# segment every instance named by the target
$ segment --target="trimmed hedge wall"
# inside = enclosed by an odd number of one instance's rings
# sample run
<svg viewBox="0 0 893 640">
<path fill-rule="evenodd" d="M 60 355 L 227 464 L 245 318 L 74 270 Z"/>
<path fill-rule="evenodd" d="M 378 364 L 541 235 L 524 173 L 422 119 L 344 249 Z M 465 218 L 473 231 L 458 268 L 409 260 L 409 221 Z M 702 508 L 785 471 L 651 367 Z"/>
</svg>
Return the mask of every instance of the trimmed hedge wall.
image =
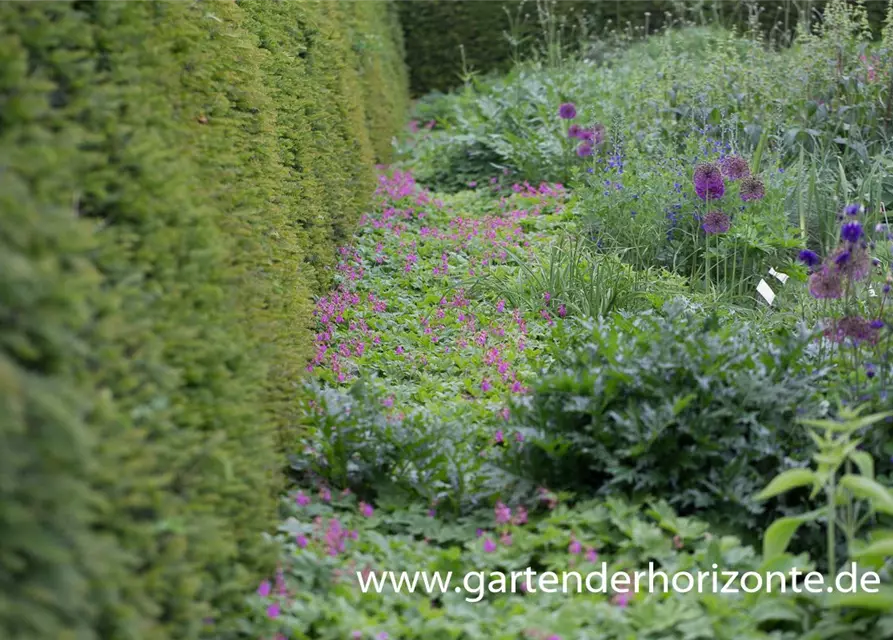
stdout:
<svg viewBox="0 0 893 640">
<path fill-rule="evenodd" d="M 280 481 L 281 444 L 297 426 L 292 408 L 295 383 L 309 355 L 311 294 L 326 287 L 337 244 L 346 238 L 374 186 L 374 161 L 387 161 L 391 137 L 402 123 L 408 101 L 396 9 L 389 2 L 255 2 L 0 2 L 0 637 L 10 640 L 225 638 L 233 629 L 246 595 L 274 568 L 275 556 L 260 534 L 273 528 Z"/>
<path fill-rule="evenodd" d="M 509 30 L 509 14 L 517 21 L 518 14 L 525 16 L 519 29 L 527 45 L 541 37 L 542 29 L 538 22 L 537 0 L 400 0 L 399 4 L 406 45 L 412 94 L 418 96 L 433 90 L 444 91 L 459 85 L 462 65 L 459 47 L 463 46 L 467 64 L 476 71 L 483 72 L 506 70 L 511 63 L 511 47 L 504 34 Z M 761 9 L 760 20 L 765 30 L 782 27 L 795 28 L 798 18 L 798 6 L 814 14 L 822 9 L 826 0 L 804 0 L 797 2 L 782 0 L 554 0 L 541 3 L 551 7 L 559 21 L 564 21 L 568 29 L 577 27 L 584 18 L 591 33 L 629 25 L 651 31 L 665 26 L 668 11 L 674 17 L 684 16 L 691 20 L 719 20 L 726 24 L 747 25 L 750 5 L 757 4 Z M 870 22 L 878 32 L 885 16 L 887 0 L 866 0 Z"/>
</svg>

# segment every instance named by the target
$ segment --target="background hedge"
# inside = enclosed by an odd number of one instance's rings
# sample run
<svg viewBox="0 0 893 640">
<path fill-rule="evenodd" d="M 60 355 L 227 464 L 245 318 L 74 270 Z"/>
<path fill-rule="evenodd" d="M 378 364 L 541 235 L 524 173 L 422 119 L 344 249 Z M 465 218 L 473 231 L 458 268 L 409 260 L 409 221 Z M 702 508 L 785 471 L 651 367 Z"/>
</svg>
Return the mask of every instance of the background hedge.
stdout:
<svg viewBox="0 0 893 640">
<path fill-rule="evenodd" d="M 291 411 L 293 388 L 309 353 L 310 294 L 327 286 L 329 266 L 374 186 L 374 161 L 387 161 L 391 140 L 407 109 L 406 75 L 395 8 L 389 2 L 344 2 L 0 2 L 0 637 L 10 640 L 224 638 L 231 632 L 245 596 L 272 570 L 275 557 L 260 535 L 274 526 L 281 442 L 297 424 Z"/>
<path fill-rule="evenodd" d="M 777 33 L 796 28 L 801 9 L 815 20 L 826 0 L 538 0 L 467 0 L 400 0 L 399 4 L 406 45 L 412 94 L 419 96 L 433 90 L 445 91 L 458 85 L 463 69 L 459 46 L 463 46 L 466 65 L 479 72 L 506 70 L 511 65 L 512 48 L 505 34 L 511 30 L 509 15 L 515 24 L 515 35 L 524 41 L 518 50 L 523 54 L 543 36 L 537 6 L 547 6 L 567 33 L 582 33 L 581 20 L 590 36 L 619 28 L 655 31 L 675 19 L 700 20 L 718 20 L 727 25 L 747 26 L 751 9 L 757 7 L 763 31 Z M 865 0 L 873 29 L 879 32 L 886 12 L 886 0 Z"/>
</svg>

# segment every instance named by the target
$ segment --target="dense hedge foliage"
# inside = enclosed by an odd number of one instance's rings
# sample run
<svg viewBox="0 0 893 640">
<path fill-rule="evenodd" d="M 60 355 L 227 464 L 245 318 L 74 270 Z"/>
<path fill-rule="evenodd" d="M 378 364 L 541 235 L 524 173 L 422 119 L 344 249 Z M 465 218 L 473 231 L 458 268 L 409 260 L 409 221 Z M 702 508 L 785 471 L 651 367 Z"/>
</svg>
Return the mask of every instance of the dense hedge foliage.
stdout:
<svg viewBox="0 0 893 640">
<path fill-rule="evenodd" d="M 805 0 L 799 3 L 780 0 L 556 0 L 537 2 L 533 0 L 401 0 L 400 7 L 406 43 L 412 92 L 418 96 L 432 90 L 444 91 L 459 84 L 462 65 L 459 49 L 462 45 L 467 66 L 479 72 L 506 71 L 511 66 L 513 48 L 510 37 L 518 43 L 517 51 L 523 55 L 530 53 L 531 47 L 542 44 L 545 33 L 553 29 L 553 36 L 561 30 L 563 43 L 577 42 L 582 36 L 594 38 L 616 29 L 633 32 L 645 30 L 652 32 L 678 21 L 719 21 L 743 27 L 748 24 L 753 6 L 759 5 L 759 24 L 768 34 L 794 30 L 802 12 L 814 21 L 826 0 Z M 868 18 L 878 31 L 885 15 L 886 3 L 882 0 L 867 0 Z"/>
<path fill-rule="evenodd" d="M 308 356 L 310 293 L 327 285 L 327 269 L 374 186 L 374 161 L 384 160 L 407 101 L 396 11 L 386 2 L 9 3 L 0 4 L 0 637 L 11 639 L 224 637 L 250 588 L 275 560 L 260 534 L 275 520 L 279 459 L 277 441 L 294 428 L 293 382 Z"/>
</svg>

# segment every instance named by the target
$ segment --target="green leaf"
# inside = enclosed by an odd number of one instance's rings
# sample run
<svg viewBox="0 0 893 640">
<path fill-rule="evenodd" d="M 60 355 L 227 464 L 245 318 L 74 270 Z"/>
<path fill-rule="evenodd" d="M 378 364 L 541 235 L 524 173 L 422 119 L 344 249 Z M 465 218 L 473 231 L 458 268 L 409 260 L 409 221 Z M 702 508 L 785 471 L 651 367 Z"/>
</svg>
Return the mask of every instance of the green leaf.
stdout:
<svg viewBox="0 0 893 640">
<path fill-rule="evenodd" d="M 696 394 L 688 394 L 676 400 L 672 408 L 673 414 L 674 416 L 678 416 L 697 396 Z"/>
<path fill-rule="evenodd" d="M 856 551 L 851 552 L 851 556 L 855 558 L 870 556 L 881 556 L 885 557 L 889 556 L 893 556 L 893 538 L 889 538 L 876 541 Z"/>
<path fill-rule="evenodd" d="M 849 454 L 850 459 L 857 465 L 862 476 L 872 479 L 874 479 L 874 462 L 872 456 L 868 453 L 864 451 L 856 451 Z"/>
<path fill-rule="evenodd" d="M 762 501 L 786 492 L 794 488 L 803 486 L 812 485 L 815 481 L 815 474 L 812 470 L 799 468 L 787 470 L 772 480 L 767 487 L 756 496 L 756 499 Z"/>
<path fill-rule="evenodd" d="M 797 422 L 804 425 L 828 430 L 838 432 L 852 432 L 871 425 L 888 417 L 893 416 L 893 412 L 885 412 L 862 417 L 857 419 L 842 421 L 819 419 L 801 419 Z"/>
<path fill-rule="evenodd" d="M 766 531 L 764 535 L 763 544 L 763 555 L 766 560 L 772 559 L 785 553 L 788 545 L 793 536 L 804 521 L 802 517 L 787 517 L 781 518 L 772 523 Z"/>
<path fill-rule="evenodd" d="M 843 476 L 840 480 L 840 485 L 851 491 L 857 497 L 868 500 L 876 511 L 893 515 L 893 493 L 872 479 L 856 475 L 849 474 Z"/>
<path fill-rule="evenodd" d="M 828 606 L 835 607 L 848 607 L 868 609 L 885 612 L 893 611 L 893 588 L 885 585 L 876 587 L 879 591 L 876 593 L 859 592 L 855 593 L 835 593 L 830 595 L 826 602 Z"/>
</svg>

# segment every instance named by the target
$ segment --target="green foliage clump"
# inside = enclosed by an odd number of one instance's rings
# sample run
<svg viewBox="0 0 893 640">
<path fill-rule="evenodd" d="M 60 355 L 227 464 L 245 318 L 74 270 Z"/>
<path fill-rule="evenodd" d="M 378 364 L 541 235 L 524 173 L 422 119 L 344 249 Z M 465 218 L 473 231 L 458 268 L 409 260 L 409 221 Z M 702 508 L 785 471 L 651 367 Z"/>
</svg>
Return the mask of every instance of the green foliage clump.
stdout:
<svg viewBox="0 0 893 640">
<path fill-rule="evenodd" d="M 735 537 L 715 535 L 704 521 L 677 516 L 663 500 L 640 506 L 618 500 L 565 502 L 566 496 L 547 495 L 536 502 L 497 504 L 495 509 L 480 509 L 462 519 L 450 520 L 423 505 L 369 504 L 322 487 L 303 486 L 282 503 L 286 516 L 276 537 L 283 548 L 282 571 L 263 583 L 251 600 L 250 629 L 254 637 L 325 637 L 498 639 L 587 637 L 595 629 L 602 640 L 646 639 L 651 640 L 770 638 L 789 640 L 839 636 L 842 630 L 868 640 L 883 640 L 890 628 L 891 617 L 858 617 L 819 608 L 820 596 L 781 590 L 775 577 L 771 592 L 744 593 L 740 580 L 745 571 L 766 571 L 758 554 Z M 685 593 L 669 587 L 677 573 L 688 572 L 695 578 L 717 567 L 739 576 L 726 593 L 718 593 L 729 578 L 720 576 L 715 594 L 708 579 Z M 804 556 L 773 564 L 772 570 L 786 572 L 795 567 L 804 573 L 814 568 Z M 655 568 L 654 589 L 648 574 L 649 563 Z M 691 581 L 680 575 L 682 590 Z"/>
<path fill-rule="evenodd" d="M 374 115 L 382 90 L 397 110 L 406 101 L 394 55 L 398 50 L 386 3 L 362 8 L 368 27 L 352 3 L 10 3 L 0 6 L 0 267 L 0 593 L 0 636 L 14 640 L 46 638 L 220 638 L 232 627 L 245 591 L 276 562 L 274 551 L 260 536 L 275 519 L 282 442 L 296 425 L 289 382 L 304 366 L 308 355 L 310 293 L 325 286 L 337 243 L 345 239 L 374 185 L 374 161 L 398 124 L 399 110 L 385 119 Z M 380 40 L 380 49 L 363 55 L 352 44 L 362 38 Z M 368 68 L 387 81 L 379 87 L 364 74 Z"/>
<path fill-rule="evenodd" d="M 461 85 L 464 70 L 469 69 L 477 73 L 506 72 L 519 57 L 547 57 L 557 51 L 603 52 L 606 41 L 629 41 L 672 26 L 686 25 L 721 24 L 742 31 L 750 30 L 783 45 L 789 44 L 798 29 L 810 29 L 821 23 L 828 0 L 649 0 L 487 0 L 405 0 L 399 3 L 406 44 L 412 91 L 418 96 L 434 90 L 445 91 Z M 863 1 L 866 24 L 876 34 L 880 32 L 885 18 L 886 3 L 880 0 Z"/>
<path fill-rule="evenodd" d="M 530 430 L 529 445 L 521 454 L 526 473 L 554 488 L 571 487 L 609 494 L 659 495 L 684 513 L 696 512 L 726 525 L 749 528 L 755 524 L 762 509 L 751 499 L 766 477 L 783 470 L 808 449 L 808 442 L 801 432 L 789 426 L 796 415 L 816 411 L 816 386 L 822 372 L 808 366 L 808 335 L 766 335 L 743 323 L 719 324 L 715 318 L 699 318 L 679 303 L 666 305 L 663 316 L 647 313 L 631 319 L 619 316 L 595 324 L 585 342 L 535 384 L 532 397 L 520 402 L 517 419 Z"/>
</svg>

